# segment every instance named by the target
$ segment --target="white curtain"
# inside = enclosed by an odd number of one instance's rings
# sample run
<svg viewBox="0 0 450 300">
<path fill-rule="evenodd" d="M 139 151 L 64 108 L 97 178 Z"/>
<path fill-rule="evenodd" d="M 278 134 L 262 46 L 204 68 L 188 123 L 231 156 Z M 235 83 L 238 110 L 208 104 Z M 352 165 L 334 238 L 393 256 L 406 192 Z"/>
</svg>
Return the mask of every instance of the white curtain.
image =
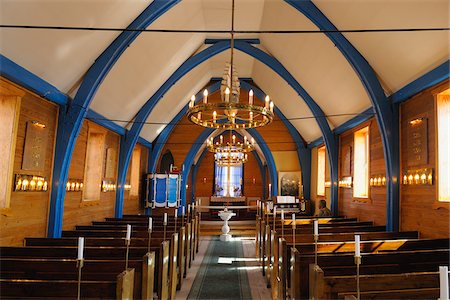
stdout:
<svg viewBox="0 0 450 300">
<path fill-rule="evenodd" d="M 325 165 L 326 161 L 325 154 L 325 147 L 320 147 L 322 148 L 318 148 L 318 156 L 317 163 L 318 167 L 317 174 L 317 195 L 321 196 L 325 196 Z"/>
<path fill-rule="evenodd" d="M 368 198 L 369 182 L 369 134 L 368 127 L 362 128 L 364 129 L 359 130 L 354 133 L 354 165 L 353 196 L 360 198 Z"/>
</svg>

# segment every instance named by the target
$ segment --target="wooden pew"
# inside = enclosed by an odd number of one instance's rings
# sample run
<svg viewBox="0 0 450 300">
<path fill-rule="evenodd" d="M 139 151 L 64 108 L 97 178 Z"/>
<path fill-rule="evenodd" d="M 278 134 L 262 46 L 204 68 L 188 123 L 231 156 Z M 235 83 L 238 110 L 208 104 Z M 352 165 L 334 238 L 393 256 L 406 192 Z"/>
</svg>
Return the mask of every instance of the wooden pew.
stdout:
<svg viewBox="0 0 450 300">
<path fill-rule="evenodd" d="M 78 277 L 77 261 L 73 259 L 11 258 L 0 258 L 0 276 L 2 279 L 17 280 L 23 282 L 26 280 L 55 280 L 76 281 Z M 125 265 L 124 261 L 110 260 L 86 260 L 82 269 L 82 281 L 116 281 L 124 286 L 119 288 L 124 291 L 130 288 L 134 290 L 133 298 L 152 299 L 141 295 L 141 291 L 144 287 L 139 280 L 137 282 L 133 280 L 134 284 L 129 287 L 122 279 L 117 280 L 118 276 L 123 273 Z M 133 260 L 129 262 L 129 273 L 135 270 L 140 273 L 143 268 L 142 261 Z M 7 297 L 9 295 L 7 290 L 4 291 Z M 154 260 L 152 266 L 154 269 Z M 150 284 L 153 285 L 153 279 Z M 45 296 L 43 293 L 41 296 Z"/>
<path fill-rule="evenodd" d="M 341 233 L 337 232 L 335 233 L 324 233 L 319 236 L 319 241 L 320 247 L 326 247 L 330 248 L 333 242 L 337 243 L 333 251 L 334 251 L 341 246 L 343 252 L 345 249 L 350 250 L 351 247 L 347 246 L 343 246 L 354 240 L 354 232 Z M 408 232 L 387 232 L 383 231 L 379 232 L 370 232 L 358 232 L 362 241 L 373 240 L 371 239 L 391 240 L 418 239 L 418 232 L 414 231 Z M 279 247 L 280 247 L 278 251 L 279 255 L 285 255 L 285 257 L 276 256 L 272 255 L 271 260 L 271 264 L 275 261 L 279 261 L 278 264 L 291 262 L 291 249 L 294 245 L 292 235 L 285 235 L 282 243 L 278 240 Z M 287 290 L 291 285 L 291 268 L 287 267 L 281 266 L 286 274 L 282 276 L 279 270 L 271 268 L 273 275 L 271 281 L 271 283 L 284 285 Z M 296 247 L 306 251 L 314 251 L 314 243 L 312 234 L 298 234 L 296 237 Z M 319 248 L 319 252 L 326 252 L 326 249 Z M 397 244 L 404 243 L 396 241 Z M 272 236 L 276 235 L 272 232 Z M 277 236 L 279 238 L 278 233 Z"/>
<path fill-rule="evenodd" d="M 411 272 L 420 271 L 420 272 L 436 270 L 438 265 L 448 264 L 449 258 L 449 249 L 431 249 L 429 250 L 407 251 L 391 251 L 375 253 L 369 253 L 363 254 L 363 263 L 361 266 L 361 274 L 368 275 L 376 274 Z M 304 299 L 309 297 L 312 292 L 310 286 L 317 286 L 316 282 L 310 282 L 314 276 L 311 272 L 310 264 L 314 264 L 314 254 L 308 254 L 302 255 L 296 249 L 292 249 L 292 271 L 295 276 L 291 277 L 292 283 L 291 297 L 295 299 Z M 334 276 L 355 275 L 354 252 L 346 253 L 331 254 L 327 253 L 319 253 L 318 258 L 318 264 L 321 270 L 325 271 L 325 276 Z"/>
</svg>

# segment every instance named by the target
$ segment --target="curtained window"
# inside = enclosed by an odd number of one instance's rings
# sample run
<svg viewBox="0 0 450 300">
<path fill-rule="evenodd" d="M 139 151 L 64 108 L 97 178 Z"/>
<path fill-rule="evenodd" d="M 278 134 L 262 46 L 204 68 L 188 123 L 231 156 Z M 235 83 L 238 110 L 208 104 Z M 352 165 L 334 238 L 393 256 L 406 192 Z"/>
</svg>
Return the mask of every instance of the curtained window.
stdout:
<svg viewBox="0 0 450 300">
<path fill-rule="evenodd" d="M 235 166 L 229 166 L 230 172 L 230 184 L 228 184 L 228 166 L 218 166 L 216 162 L 215 167 L 215 195 L 220 196 L 226 196 L 235 197 L 242 196 L 242 185 L 243 165 Z"/>
<path fill-rule="evenodd" d="M 95 126 L 93 127 L 89 127 L 88 134 L 86 153 L 85 170 L 84 180 L 83 197 L 83 201 L 99 201 L 101 192 L 101 186 L 103 171 L 103 165 L 105 149 L 105 139 L 106 133 L 102 130 L 98 131 Z"/>
<path fill-rule="evenodd" d="M 447 91 L 438 95 L 437 100 L 437 126 L 438 136 L 437 140 L 438 144 L 437 151 L 438 149 L 438 162 L 437 164 L 438 174 L 437 178 L 438 182 L 438 201 L 450 201 L 450 90 Z"/>
<path fill-rule="evenodd" d="M 325 146 L 321 146 L 323 147 L 318 148 L 317 155 L 317 195 L 320 196 L 325 196 L 325 171 L 326 157 Z"/>
<path fill-rule="evenodd" d="M 364 127 L 354 133 L 354 152 L 353 163 L 354 161 L 353 197 L 360 198 L 368 198 L 369 186 L 369 127 Z"/>
</svg>

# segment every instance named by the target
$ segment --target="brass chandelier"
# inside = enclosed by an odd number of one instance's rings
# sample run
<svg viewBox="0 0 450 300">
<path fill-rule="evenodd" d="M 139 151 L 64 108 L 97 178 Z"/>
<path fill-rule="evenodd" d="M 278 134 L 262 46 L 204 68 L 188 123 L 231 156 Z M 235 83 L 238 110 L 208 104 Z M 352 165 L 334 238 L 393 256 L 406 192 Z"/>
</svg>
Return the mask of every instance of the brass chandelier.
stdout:
<svg viewBox="0 0 450 300">
<path fill-rule="evenodd" d="M 245 135 L 243 142 L 236 141 L 236 136 L 231 134 L 230 130 L 230 140 L 225 143 L 221 134 L 219 140 L 215 144 L 212 136 L 208 141 L 207 139 L 207 147 L 208 151 L 214 153 L 214 158 L 218 166 L 236 166 L 248 162 L 248 153 L 254 150 L 255 141 L 254 141 L 253 137 L 250 143 Z"/>
<path fill-rule="evenodd" d="M 221 84 L 221 102 L 215 103 L 208 102 L 208 92 L 206 89 L 203 94 L 203 101 L 196 105 L 195 102 L 195 96 L 192 96 L 187 113 L 187 118 L 193 123 L 203 127 L 209 128 L 230 130 L 237 129 L 245 129 L 265 126 L 273 121 L 274 115 L 273 111 L 274 103 L 270 100 L 269 95 L 265 97 L 264 106 L 254 104 L 253 97 L 254 95 L 252 90 L 249 91 L 248 99 L 248 103 L 240 103 L 240 85 L 238 76 L 234 66 L 234 0 L 232 0 L 232 7 L 231 30 L 231 44 L 230 48 L 231 52 L 230 63 L 226 64 L 225 70 Z"/>
</svg>

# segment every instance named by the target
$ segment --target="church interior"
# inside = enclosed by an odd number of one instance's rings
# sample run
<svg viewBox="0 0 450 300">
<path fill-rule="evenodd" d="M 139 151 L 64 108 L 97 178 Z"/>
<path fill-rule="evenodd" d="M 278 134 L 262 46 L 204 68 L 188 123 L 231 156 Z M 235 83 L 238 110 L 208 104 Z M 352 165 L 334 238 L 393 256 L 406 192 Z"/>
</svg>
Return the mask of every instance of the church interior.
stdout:
<svg viewBox="0 0 450 300">
<path fill-rule="evenodd" d="M 258 0 L 123 0 L 97 1 L 0 0 L 0 299 L 434 299 L 449 299 L 450 229 L 450 6 L 449 0 Z"/>
</svg>

